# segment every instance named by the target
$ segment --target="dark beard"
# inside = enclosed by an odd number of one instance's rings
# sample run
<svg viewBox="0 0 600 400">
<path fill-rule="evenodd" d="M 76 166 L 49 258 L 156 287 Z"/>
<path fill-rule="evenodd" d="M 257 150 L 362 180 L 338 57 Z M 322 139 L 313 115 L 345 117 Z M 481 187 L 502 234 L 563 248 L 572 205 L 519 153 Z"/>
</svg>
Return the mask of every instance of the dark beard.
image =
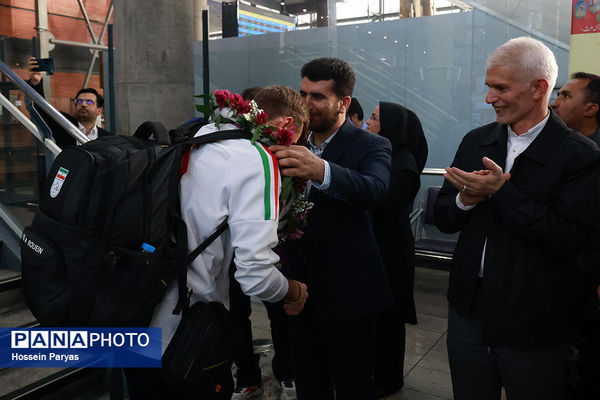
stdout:
<svg viewBox="0 0 600 400">
<path fill-rule="evenodd" d="M 314 132 L 320 133 L 321 132 L 325 132 L 332 128 L 338 121 L 339 109 L 334 112 L 331 111 L 321 117 L 319 122 L 313 121 L 314 120 L 309 121 L 309 129 Z"/>
<path fill-rule="evenodd" d="M 91 113 L 90 115 L 89 110 L 86 114 L 82 114 L 78 111 L 77 113 L 76 111 L 76 118 L 78 122 L 95 122 L 96 118 L 92 118 Z"/>
</svg>

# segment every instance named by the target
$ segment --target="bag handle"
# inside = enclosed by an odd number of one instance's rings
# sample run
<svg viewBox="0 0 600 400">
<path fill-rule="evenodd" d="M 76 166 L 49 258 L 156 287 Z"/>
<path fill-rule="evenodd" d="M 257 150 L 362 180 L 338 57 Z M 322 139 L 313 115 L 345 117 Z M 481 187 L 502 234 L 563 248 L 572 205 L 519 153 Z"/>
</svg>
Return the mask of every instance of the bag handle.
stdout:
<svg viewBox="0 0 600 400">
<path fill-rule="evenodd" d="M 171 145 L 170 137 L 166 128 L 162 123 L 153 121 L 146 121 L 141 124 L 136 130 L 133 136 L 139 138 L 148 140 L 152 135 L 158 144 L 163 145 Z"/>
</svg>

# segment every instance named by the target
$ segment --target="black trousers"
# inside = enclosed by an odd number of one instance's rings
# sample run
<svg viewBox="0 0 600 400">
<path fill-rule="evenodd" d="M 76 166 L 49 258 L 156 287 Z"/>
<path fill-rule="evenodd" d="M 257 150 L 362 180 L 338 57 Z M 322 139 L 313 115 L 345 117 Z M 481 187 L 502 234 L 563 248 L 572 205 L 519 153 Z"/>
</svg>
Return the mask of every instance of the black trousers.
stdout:
<svg viewBox="0 0 600 400">
<path fill-rule="evenodd" d="M 579 340 L 575 347 L 577 351 L 577 355 L 575 361 L 568 363 L 570 368 L 575 370 L 570 372 L 576 377 L 567 384 L 567 398 L 570 400 L 579 400 L 600 399 L 600 320 L 582 319 L 578 322 L 578 332 Z"/>
<path fill-rule="evenodd" d="M 254 386 L 261 386 L 261 371 L 259 365 L 259 357 L 254 352 L 250 316 L 252 311 L 250 297 L 243 293 L 239 284 L 234 278 L 235 268 L 233 262 L 230 271 L 230 310 L 233 318 L 240 322 L 243 330 L 242 340 L 234 358 L 234 362 L 237 368 L 237 384 L 243 387 Z M 274 350 L 272 365 L 274 376 L 280 381 L 292 379 L 292 368 L 288 321 L 283 306 L 284 302 L 280 301 L 276 303 L 263 302 L 269 319 Z"/>
<path fill-rule="evenodd" d="M 377 393 L 386 394 L 391 394 L 396 392 L 403 387 L 406 330 L 403 316 L 397 311 L 392 309 L 376 315 L 376 359 L 374 380 Z"/>
<path fill-rule="evenodd" d="M 564 389 L 564 369 L 566 346 L 543 347 L 518 349 L 510 348 L 490 348 L 482 343 L 482 334 L 481 311 L 476 309 L 472 315 L 464 320 L 451 305 L 449 309 L 447 343 L 453 390 L 455 400 L 501 400 L 501 387 L 505 388 L 507 400 L 562 400 Z"/>
<path fill-rule="evenodd" d="M 320 400 L 324 399 L 349 400 L 371 400 L 376 398 L 373 380 L 375 345 L 375 320 L 373 316 L 335 323 L 318 315 L 309 300 L 301 314 L 297 316 L 289 317 L 292 349 L 292 357 L 298 400 Z"/>
</svg>

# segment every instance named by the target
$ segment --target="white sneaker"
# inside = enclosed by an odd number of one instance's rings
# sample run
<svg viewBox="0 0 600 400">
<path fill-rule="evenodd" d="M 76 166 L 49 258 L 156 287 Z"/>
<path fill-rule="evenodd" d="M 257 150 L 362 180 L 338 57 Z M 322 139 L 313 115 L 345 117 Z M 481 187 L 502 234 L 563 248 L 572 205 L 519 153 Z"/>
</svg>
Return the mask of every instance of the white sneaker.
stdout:
<svg viewBox="0 0 600 400">
<path fill-rule="evenodd" d="M 281 382 L 281 400 L 296 400 L 296 389 L 294 381 L 290 379 L 291 380 L 285 380 Z"/>
<path fill-rule="evenodd" d="M 236 386 L 232 395 L 231 400 L 245 400 L 262 399 L 263 392 L 263 388 L 259 386 L 255 386 L 245 387 Z"/>
</svg>

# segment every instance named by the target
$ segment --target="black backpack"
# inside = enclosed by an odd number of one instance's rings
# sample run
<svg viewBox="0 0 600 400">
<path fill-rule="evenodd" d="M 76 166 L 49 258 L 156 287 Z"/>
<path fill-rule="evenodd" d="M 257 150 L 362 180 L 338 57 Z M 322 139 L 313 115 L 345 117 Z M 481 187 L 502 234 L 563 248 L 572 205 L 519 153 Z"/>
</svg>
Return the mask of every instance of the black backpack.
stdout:
<svg viewBox="0 0 600 400">
<path fill-rule="evenodd" d="M 148 326 L 154 309 L 175 275 L 185 276 L 189 263 L 228 226 L 225 220 L 194 253 L 188 256 L 186 230 L 179 211 L 179 183 L 182 154 L 191 146 L 229 138 L 251 138 L 249 133 L 239 130 L 217 132 L 170 145 L 167 130 L 160 123 L 146 122 L 139 127 L 134 136 L 112 136 L 100 137 L 81 146 L 71 146 L 64 149 L 55 160 L 40 195 L 40 206 L 31 225 L 25 228 L 21 244 L 23 290 L 30 310 L 43 326 Z M 189 294 L 180 298 L 176 312 L 189 307 Z M 180 286 L 180 293 L 187 293 L 187 288 Z"/>
</svg>

